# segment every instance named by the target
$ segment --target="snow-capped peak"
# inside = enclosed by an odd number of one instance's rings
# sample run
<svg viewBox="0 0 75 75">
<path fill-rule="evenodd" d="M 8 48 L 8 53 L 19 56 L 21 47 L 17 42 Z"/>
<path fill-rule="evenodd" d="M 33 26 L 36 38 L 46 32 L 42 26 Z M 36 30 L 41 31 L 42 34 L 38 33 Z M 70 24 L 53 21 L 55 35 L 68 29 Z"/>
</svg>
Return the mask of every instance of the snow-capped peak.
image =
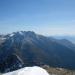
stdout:
<svg viewBox="0 0 75 75">
<path fill-rule="evenodd" d="M 4 74 L 2 75 L 49 75 L 46 70 L 40 67 L 35 66 L 33 67 L 26 67 L 16 71 Z"/>
</svg>

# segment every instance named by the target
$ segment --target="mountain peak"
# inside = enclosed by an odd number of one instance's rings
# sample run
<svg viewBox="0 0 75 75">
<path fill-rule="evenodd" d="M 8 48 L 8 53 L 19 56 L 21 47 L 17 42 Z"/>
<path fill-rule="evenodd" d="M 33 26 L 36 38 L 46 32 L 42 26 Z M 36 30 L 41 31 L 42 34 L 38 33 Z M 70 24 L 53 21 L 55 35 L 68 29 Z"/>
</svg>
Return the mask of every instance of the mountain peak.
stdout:
<svg viewBox="0 0 75 75">
<path fill-rule="evenodd" d="M 18 34 L 22 35 L 25 34 L 34 35 L 36 33 L 32 31 L 17 31 L 19 32 L 14 32 L 11 34 Z"/>
<path fill-rule="evenodd" d="M 75 60 L 74 61 L 75 57 L 75 47 L 73 50 L 73 47 L 69 44 L 68 45 L 67 47 L 66 45 L 65 44 L 61 44 L 63 43 L 59 40 L 58 40 L 51 38 L 49 39 L 48 37 L 40 35 L 37 34 L 32 31 L 18 31 L 20 32 L 15 32 L 13 33 L 8 35 L 6 40 L 1 44 L 0 49 L 0 71 L 2 72 L 6 72 L 6 71 L 8 68 L 10 72 L 11 71 L 18 69 L 19 66 L 16 66 L 12 65 L 12 62 L 13 62 L 17 63 L 19 58 L 19 60 L 23 61 L 24 64 L 20 63 L 20 65 L 24 66 L 22 67 L 27 66 L 34 66 L 34 65 L 38 66 L 45 65 L 45 64 L 50 66 L 59 67 L 67 68 L 71 69 L 75 69 L 75 64 L 74 66 Z M 13 55 L 11 54 L 13 54 L 17 55 L 18 59 L 16 57 L 17 62 L 16 60 L 15 62 L 15 59 Z M 10 59 L 14 59 L 12 61 L 11 63 Z M 71 46 L 71 48 L 68 47 L 68 46 Z M 11 35 L 11 38 L 10 36 Z"/>
</svg>

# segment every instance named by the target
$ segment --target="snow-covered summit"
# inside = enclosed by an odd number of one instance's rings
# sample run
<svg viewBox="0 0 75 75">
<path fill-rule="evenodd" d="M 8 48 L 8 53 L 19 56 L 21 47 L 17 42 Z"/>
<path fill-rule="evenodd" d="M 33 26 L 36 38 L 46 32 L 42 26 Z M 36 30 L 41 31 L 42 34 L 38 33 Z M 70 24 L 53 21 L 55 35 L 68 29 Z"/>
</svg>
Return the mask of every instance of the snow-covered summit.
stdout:
<svg viewBox="0 0 75 75">
<path fill-rule="evenodd" d="M 4 74 L 2 75 L 49 75 L 46 70 L 40 67 L 35 66 L 33 67 L 26 67 L 16 71 Z"/>
</svg>

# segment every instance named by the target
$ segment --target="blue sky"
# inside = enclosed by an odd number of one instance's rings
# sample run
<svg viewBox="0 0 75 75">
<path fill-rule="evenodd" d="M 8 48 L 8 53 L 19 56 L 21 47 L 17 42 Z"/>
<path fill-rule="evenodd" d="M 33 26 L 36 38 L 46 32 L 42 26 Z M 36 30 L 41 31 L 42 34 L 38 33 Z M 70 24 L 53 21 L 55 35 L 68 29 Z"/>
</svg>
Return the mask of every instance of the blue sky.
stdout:
<svg viewBox="0 0 75 75">
<path fill-rule="evenodd" d="M 17 31 L 35 31 L 37 33 L 45 35 L 75 35 L 75 0 L 0 0 L 0 33 L 2 34 L 9 33 Z"/>
</svg>

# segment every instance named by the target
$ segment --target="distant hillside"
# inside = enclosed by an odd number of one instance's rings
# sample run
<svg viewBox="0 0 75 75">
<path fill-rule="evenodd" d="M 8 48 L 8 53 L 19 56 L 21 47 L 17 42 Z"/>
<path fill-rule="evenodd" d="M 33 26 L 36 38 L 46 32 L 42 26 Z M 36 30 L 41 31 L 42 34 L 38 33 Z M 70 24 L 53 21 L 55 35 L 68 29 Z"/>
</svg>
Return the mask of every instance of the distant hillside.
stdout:
<svg viewBox="0 0 75 75">
<path fill-rule="evenodd" d="M 42 67 L 47 70 L 47 72 L 51 75 L 75 75 L 75 70 L 70 70 L 62 68 L 56 68 L 45 65 L 45 66 Z"/>
<path fill-rule="evenodd" d="M 53 36 L 54 38 L 59 39 L 66 39 L 70 41 L 75 44 L 75 35 L 73 36 Z"/>
</svg>

